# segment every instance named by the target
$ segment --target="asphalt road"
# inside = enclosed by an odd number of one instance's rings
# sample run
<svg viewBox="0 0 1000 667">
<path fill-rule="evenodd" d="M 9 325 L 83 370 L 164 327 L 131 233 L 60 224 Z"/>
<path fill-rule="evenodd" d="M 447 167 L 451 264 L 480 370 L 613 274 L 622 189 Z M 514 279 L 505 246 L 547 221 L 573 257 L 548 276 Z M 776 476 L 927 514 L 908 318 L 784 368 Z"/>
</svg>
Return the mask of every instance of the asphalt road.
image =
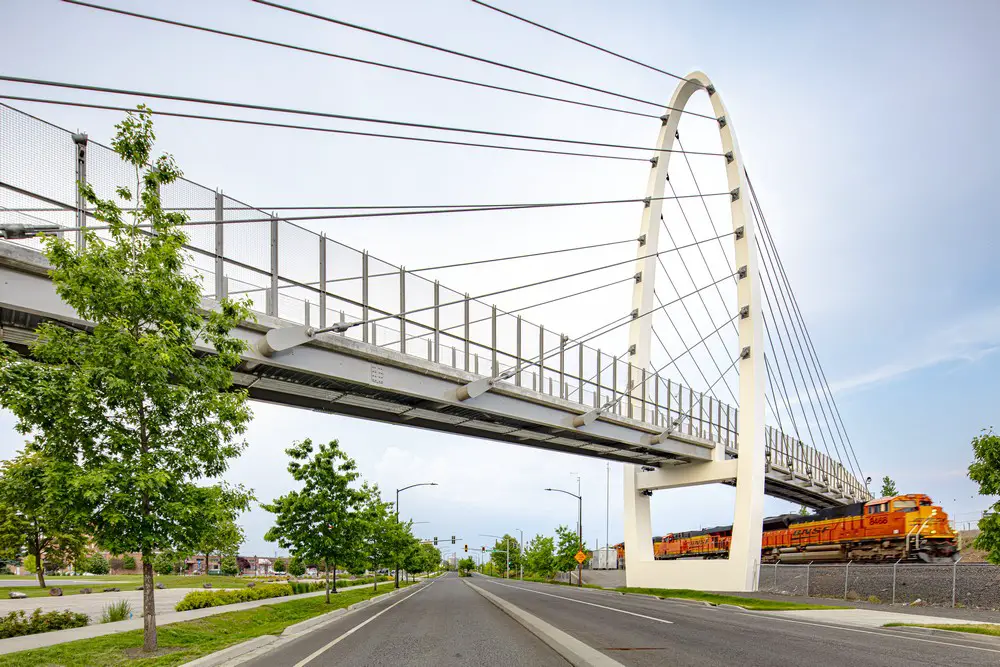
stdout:
<svg viewBox="0 0 1000 667">
<path fill-rule="evenodd" d="M 337 621 L 245 664 L 257 667 L 293 667 L 335 640 L 342 639 L 306 663 L 310 667 L 336 666 L 340 667 L 469 666 L 486 667 L 492 665 L 515 666 L 568 667 L 564 659 L 453 574 L 447 575 L 352 613 Z"/>
<path fill-rule="evenodd" d="M 1000 665 L 1000 641 L 973 635 L 953 637 L 919 633 L 913 630 L 867 629 L 796 620 L 757 613 L 592 590 L 477 577 L 465 580 L 449 575 L 358 611 L 256 659 L 247 665 L 289 667 L 412 665 L 543 666 L 569 664 L 557 653 L 471 588 L 468 581 L 584 643 L 616 662 L 631 667 L 670 665 L 807 665 L 895 666 L 932 665 Z"/>
</svg>

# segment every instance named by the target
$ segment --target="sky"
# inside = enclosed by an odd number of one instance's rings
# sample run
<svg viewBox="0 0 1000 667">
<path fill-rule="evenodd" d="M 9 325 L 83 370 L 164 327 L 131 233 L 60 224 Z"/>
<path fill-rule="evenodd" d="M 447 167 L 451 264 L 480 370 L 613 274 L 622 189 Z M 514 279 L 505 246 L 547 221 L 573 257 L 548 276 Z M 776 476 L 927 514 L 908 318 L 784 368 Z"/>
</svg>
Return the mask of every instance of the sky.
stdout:
<svg viewBox="0 0 1000 667">
<path fill-rule="evenodd" d="M 971 520 L 989 503 L 965 477 L 974 434 L 996 423 L 1000 397 L 1000 299 L 994 268 L 999 239 L 988 182 L 1000 143 L 992 112 L 1000 97 L 999 56 L 991 30 L 1000 17 L 996 3 L 862 2 L 528 2 L 505 0 L 506 9 L 672 72 L 706 71 L 725 100 L 748 168 L 865 475 L 894 477 L 902 492 L 928 493 L 958 520 Z M 480 89 L 158 25 L 50 0 L 0 0 L 0 60 L 4 74 L 384 118 L 644 146 L 653 145 L 660 122 Z M 173 154 L 189 179 L 260 207 L 295 206 L 546 202 L 643 197 L 648 164 L 434 145 L 157 118 L 157 149 Z M 622 470 L 617 463 L 255 403 L 246 450 L 225 475 L 266 501 L 292 488 L 283 450 L 298 438 L 337 439 L 390 501 L 396 488 L 427 480 L 439 485 L 405 491 L 400 506 L 419 537 L 458 537 L 458 546 L 489 544 L 487 534 L 548 533 L 577 519 L 574 500 L 544 487 L 582 488 L 584 536 L 589 544 L 621 540 Z M 289 5 L 666 104 L 676 81 L 500 16 L 465 0 L 361 3 L 288 1 Z M 307 227 L 396 264 L 426 266 L 636 237 L 642 205 L 313 223 Z M 646 111 L 654 109 L 348 30 L 246 1 L 108 2 L 110 6 L 537 92 Z M 633 256 L 632 247 L 621 247 L 429 274 L 458 289 L 475 294 Z M 726 523 L 732 518 L 732 489 L 714 485 L 654 494 L 654 534 Z M 625 285 L 530 314 L 567 332 L 585 331 L 630 310 L 631 286 Z M 107 144 L 120 113 L 18 102 L 13 106 Z M 142 100 L 0 83 L 0 93 L 132 105 Z M 718 137 L 709 122 L 686 116 L 680 128 L 687 149 L 718 150 Z M 263 538 L 271 517 L 257 507 L 242 517 L 248 554 L 275 551 Z M 496 298 L 505 309 L 595 284 L 595 279 Z M 704 191 L 726 189 L 719 162 L 692 156 Z M 21 447 L 10 413 L 0 413 L 0 457 Z M 684 207 L 702 237 L 710 217 L 694 204 Z M 291 117 L 293 122 L 370 130 L 372 126 Z M 688 239 L 676 210 L 667 206 L 668 228 Z M 207 113 L 274 120 L 272 116 L 216 108 Z M 692 187 L 680 165 L 670 169 L 679 190 Z M 684 292 L 684 267 L 672 262 L 667 270 Z M 767 499 L 768 513 L 795 509 L 783 501 Z M 710 259 L 713 270 L 726 263 L 725 250 Z M 604 349 L 625 347 L 626 339 L 611 337 Z M 657 275 L 658 290 L 668 297 L 665 276 Z M 687 254 L 697 278 L 701 259 Z M 732 342 L 719 343 L 721 352 L 732 356 Z M 156 108 L 191 108 L 157 101 Z"/>
</svg>

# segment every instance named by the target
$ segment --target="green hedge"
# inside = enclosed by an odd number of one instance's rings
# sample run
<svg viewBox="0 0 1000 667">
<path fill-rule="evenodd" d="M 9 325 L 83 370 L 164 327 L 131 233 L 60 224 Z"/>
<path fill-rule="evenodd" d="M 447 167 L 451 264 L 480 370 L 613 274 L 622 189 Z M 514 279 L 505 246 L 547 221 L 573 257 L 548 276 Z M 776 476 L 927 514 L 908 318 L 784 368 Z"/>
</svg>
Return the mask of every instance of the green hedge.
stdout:
<svg viewBox="0 0 1000 667">
<path fill-rule="evenodd" d="M 290 584 L 293 594 L 302 594 L 322 590 L 325 588 L 325 582 L 291 582 Z"/>
<path fill-rule="evenodd" d="M 85 626 L 89 624 L 89 618 L 87 614 L 64 611 L 54 611 L 43 613 L 39 607 L 28 617 L 22 609 L 0 617 L 0 639 L 42 633 L 52 631 Z"/>
<path fill-rule="evenodd" d="M 214 590 L 196 591 L 187 594 L 175 607 L 176 611 L 183 611 L 238 603 L 291 595 L 293 591 L 291 586 L 287 584 L 268 584 L 254 587 L 228 590 Z"/>
</svg>

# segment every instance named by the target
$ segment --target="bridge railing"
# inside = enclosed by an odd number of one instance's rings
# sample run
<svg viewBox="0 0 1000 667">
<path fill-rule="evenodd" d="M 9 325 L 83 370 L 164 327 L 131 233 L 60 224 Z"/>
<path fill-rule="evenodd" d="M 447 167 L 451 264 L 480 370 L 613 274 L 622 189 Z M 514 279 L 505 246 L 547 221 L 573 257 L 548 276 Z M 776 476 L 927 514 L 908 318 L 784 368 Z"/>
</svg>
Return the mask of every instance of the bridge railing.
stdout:
<svg viewBox="0 0 1000 667">
<path fill-rule="evenodd" d="M 608 351 L 575 342 L 564 334 L 454 289 L 212 189 L 183 178 L 161 189 L 162 206 L 188 214 L 188 271 L 198 279 L 205 296 L 246 298 L 252 310 L 295 323 L 323 327 L 339 322 L 366 321 L 341 335 L 488 377 L 515 368 L 510 384 L 590 408 L 610 404 L 609 412 L 663 429 L 676 420 L 678 435 L 721 444 L 734 454 L 737 450 L 737 408 L 680 384 L 667 377 L 634 369 L 625 350 Z M 62 227 L 101 226 L 78 194 L 77 181 L 86 179 L 100 198 L 113 200 L 126 211 L 133 205 L 116 194 L 117 186 L 136 182 L 135 172 L 111 149 L 0 103 L 0 221 L 25 223 L 50 222 Z M 853 488 L 856 484 L 833 460 L 801 442 L 768 435 L 770 465 Z M 38 249 L 38 239 L 18 242 Z"/>
</svg>

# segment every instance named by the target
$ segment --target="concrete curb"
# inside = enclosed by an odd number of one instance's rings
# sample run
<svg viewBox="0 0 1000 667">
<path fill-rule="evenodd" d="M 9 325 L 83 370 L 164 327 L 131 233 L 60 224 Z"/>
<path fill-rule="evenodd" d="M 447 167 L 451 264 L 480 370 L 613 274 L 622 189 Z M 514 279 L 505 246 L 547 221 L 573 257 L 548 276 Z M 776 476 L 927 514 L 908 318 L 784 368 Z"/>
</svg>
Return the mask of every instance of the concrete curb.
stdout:
<svg viewBox="0 0 1000 667">
<path fill-rule="evenodd" d="M 923 634 L 945 637 L 955 639 L 960 638 L 986 644 L 993 645 L 1000 644 L 1000 637 L 996 636 L 952 630 L 947 630 L 939 628 L 930 628 L 918 626 L 882 626 L 881 630 L 892 631 L 903 631 L 899 634 L 907 634 L 913 631 Z M 985 625 L 988 623 L 969 623 L 969 625 Z"/>
<path fill-rule="evenodd" d="M 622 664 L 603 654 L 581 641 L 495 595 L 467 581 L 465 583 L 546 644 L 575 667 L 624 667 Z"/>
<path fill-rule="evenodd" d="M 686 598 L 667 597 L 660 599 L 668 600 L 673 602 L 696 606 L 714 607 L 721 606 L 732 606 L 730 605 L 716 605 L 710 602 L 702 600 L 694 600 Z M 741 606 L 739 609 L 743 609 Z"/>
<path fill-rule="evenodd" d="M 744 607 L 737 605 L 723 603 L 723 604 L 714 605 L 719 608 L 724 608 L 737 610 L 742 611 L 751 611 Z"/>
<path fill-rule="evenodd" d="M 187 667 L 216 667 L 234 659 L 278 641 L 279 637 L 272 635 L 264 635 L 202 657 L 190 662 L 183 664 Z"/>
</svg>

